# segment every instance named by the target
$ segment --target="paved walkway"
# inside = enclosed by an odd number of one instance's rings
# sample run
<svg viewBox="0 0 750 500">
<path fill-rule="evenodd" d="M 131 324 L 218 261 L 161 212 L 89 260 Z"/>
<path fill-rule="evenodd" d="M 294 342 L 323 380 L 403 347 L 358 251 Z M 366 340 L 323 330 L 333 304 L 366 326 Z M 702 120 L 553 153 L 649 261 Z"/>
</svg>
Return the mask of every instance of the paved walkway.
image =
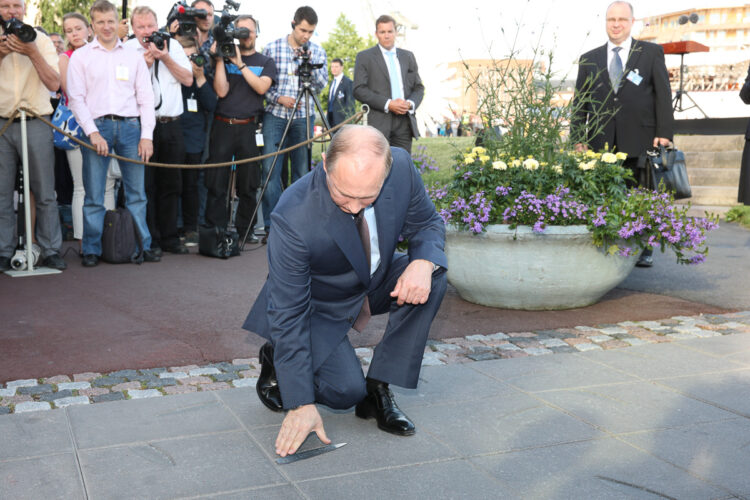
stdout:
<svg viewBox="0 0 750 500">
<path fill-rule="evenodd" d="M 403 438 L 382 433 L 372 421 L 359 420 L 350 413 L 323 412 L 328 437 L 348 445 L 331 453 L 289 465 L 275 465 L 273 443 L 282 418 L 261 405 L 252 387 L 63 408 L 59 410 L 12 414 L 0 417 L 0 498 L 110 499 L 115 498 L 308 498 L 312 499 L 389 498 L 750 498 L 750 334 L 734 334 L 612 349 L 424 367 L 418 390 L 397 392 L 398 401 L 419 426 L 416 436 Z M 750 322 L 750 314 L 737 317 Z"/>
</svg>

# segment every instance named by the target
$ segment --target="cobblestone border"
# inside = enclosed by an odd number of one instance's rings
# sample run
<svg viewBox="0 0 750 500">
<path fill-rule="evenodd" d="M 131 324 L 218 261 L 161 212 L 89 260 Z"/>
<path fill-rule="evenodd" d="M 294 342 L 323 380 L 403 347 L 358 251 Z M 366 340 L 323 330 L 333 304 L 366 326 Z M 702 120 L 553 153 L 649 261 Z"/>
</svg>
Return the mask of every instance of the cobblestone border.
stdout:
<svg viewBox="0 0 750 500">
<path fill-rule="evenodd" d="M 750 333 L 750 311 L 717 315 L 680 316 L 658 321 L 623 322 L 615 324 L 523 332 L 476 335 L 428 341 L 421 366 L 429 366 L 560 353 L 625 348 L 630 346 L 733 334 Z M 259 358 L 246 358 L 200 366 L 193 365 L 135 370 L 121 370 L 105 374 L 90 372 L 36 379 L 13 380 L 0 385 L 0 415 L 45 410 L 110 401 L 146 398 L 201 391 L 223 390 L 238 387 L 254 386 L 260 371 Z M 356 352 L 365 371 L 373 355 L 373 348 L 357 348 Z"/>
</svg>

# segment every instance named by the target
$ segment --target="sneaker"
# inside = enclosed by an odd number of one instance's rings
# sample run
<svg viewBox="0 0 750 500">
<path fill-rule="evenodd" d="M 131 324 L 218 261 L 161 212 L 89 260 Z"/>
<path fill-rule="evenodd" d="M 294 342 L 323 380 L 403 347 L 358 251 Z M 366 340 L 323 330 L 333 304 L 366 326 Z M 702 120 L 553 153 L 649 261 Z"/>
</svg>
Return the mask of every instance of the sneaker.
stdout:
<svg viewBox="0 0 750 500">
<path fill-rule="evenodd" d="M 67 265 L 60 255 L 58 253 L 54 253 L 42 259 L 41 264 L 42 266 L 54 269 L 61 270 L 61 271 L 66 269 Z"/>
<path fill-rule="evenodd" d="M 197 232 L 195 231 L 187 231 L 185 234 L 184 246 L 189 247 L 193 247 L 198 245 L 199 241 L 199 236 Z"/>
<path fill-rule="evenodd" d="M 178 244 L 171 246 L 166 246 L 162 248 L 163 251 L 175 254 L 186 254 L 190 253 L 186 246 L 178 243 Z"/>
</svg>

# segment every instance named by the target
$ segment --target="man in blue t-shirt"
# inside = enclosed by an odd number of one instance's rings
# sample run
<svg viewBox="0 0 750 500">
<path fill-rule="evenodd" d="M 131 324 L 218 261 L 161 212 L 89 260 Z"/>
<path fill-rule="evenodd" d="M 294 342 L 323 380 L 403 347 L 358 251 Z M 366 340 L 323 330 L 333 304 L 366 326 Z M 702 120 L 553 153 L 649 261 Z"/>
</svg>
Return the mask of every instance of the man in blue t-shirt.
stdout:
<svg viewBox="0 0 750 500">
<path fill-rule="evenodd" d="M 255 141 L 257 126 L 263 111 L 263 96 L 276 80 L 276 66 L 272 59 L 256 52 L 257 23 L 251 15 L 241 15 L 235 22 L 235 27 L 248 29 L 249 37 L 241 40 L 234 57 L 227 62 L 222 58 L 217 59 L 213 86 L 218 97 L 211 134 L 209 152 L 209 164 L 244 159 L 259 156 L 259 150 Z M 254 243 L 258 241 L 252 232 L 256 221 L 251 219 L 257 204 L 257 191 L 261 184 L 261 167 L 258 162 L 237 165 L 236 189 L 239 200 L 235 222 L 238 232 L 242 235 L 249 230 L 248 242 Z M 230 167 L 207 169 L 205 183 L 208 191 L 205 218 L 208 225 L 225 228 L 229 225 L 227 205 L 228 187 Z"/>
</svg>

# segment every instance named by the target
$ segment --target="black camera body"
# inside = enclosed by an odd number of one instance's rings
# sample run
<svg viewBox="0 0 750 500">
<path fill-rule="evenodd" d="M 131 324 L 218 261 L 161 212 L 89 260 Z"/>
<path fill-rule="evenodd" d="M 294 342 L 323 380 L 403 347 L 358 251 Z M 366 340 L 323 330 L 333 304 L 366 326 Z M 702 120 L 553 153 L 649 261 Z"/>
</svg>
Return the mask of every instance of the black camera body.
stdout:
<svg viewBox="0 0 750 500">
<path fill-rule="evenodd" d="M 310 62 L 311 54 L 308 43 L 307 43 L 295 51 L 295 60 L 300 60 L 299 65 L 295 73 L 299 76 L 301 82 L 309 84 L 313 79 L 313 72 L 315 69 L 319 69 L 323 67 L 325 63 L 314 63 Z"/>
<path fill-rule="evenodd" d="M 175 3 L 167 17 L 167 26 L 170 26 L 175 19 L 179 23 L 177 34 L 181 36 L 194 37 L 197 35 L 197 25 L 194 18 L 206 19 L 208 13 L 206 10 L 193 8 L 188 6 L 185 0 Z"/>
<path fill-rule="evenodd" d="M 142 39 L 143 43 L 153 43 L 159 50 L 163 50 L 167 42 L 171 37 L 170 34 L 162 31 L 155 31 L 149 36 Z"/>
<path fill-rule="evenodd" d="M 29 43 L 34 41 L 37 36 L 36 30 L 31 26 L 24 23 L 15 18 L 11 18 L 10 20 L 3 22 L 3 26 L 5 35 L 14 35 L 19 38 L 20 41 L 24 43 Z"/>
<path fill-rule="evenodd" d="M 189 58 L 196 66 L 202 67 L 210 62 L 210 53 L 204 49 L 202 47 L 199 51 L 190 55 Z"/>
<path fill-rule="evenodd" d="M 227 12 L 230 7 L 236 10 L 239 8 L 239 3 L 230 0 L 226 0 L 225 7 L 219 22 L 213 29 L 213 35 L 216 42 L 218 54 L 226 58 L 233 58 L 236 54 L 234 39 L 245 39 L 249 37 L 249 30 L 246 28 L 236 28 L 232 26 L 233 21 L 237 19 L 238 15 Z"/>
</svg>

